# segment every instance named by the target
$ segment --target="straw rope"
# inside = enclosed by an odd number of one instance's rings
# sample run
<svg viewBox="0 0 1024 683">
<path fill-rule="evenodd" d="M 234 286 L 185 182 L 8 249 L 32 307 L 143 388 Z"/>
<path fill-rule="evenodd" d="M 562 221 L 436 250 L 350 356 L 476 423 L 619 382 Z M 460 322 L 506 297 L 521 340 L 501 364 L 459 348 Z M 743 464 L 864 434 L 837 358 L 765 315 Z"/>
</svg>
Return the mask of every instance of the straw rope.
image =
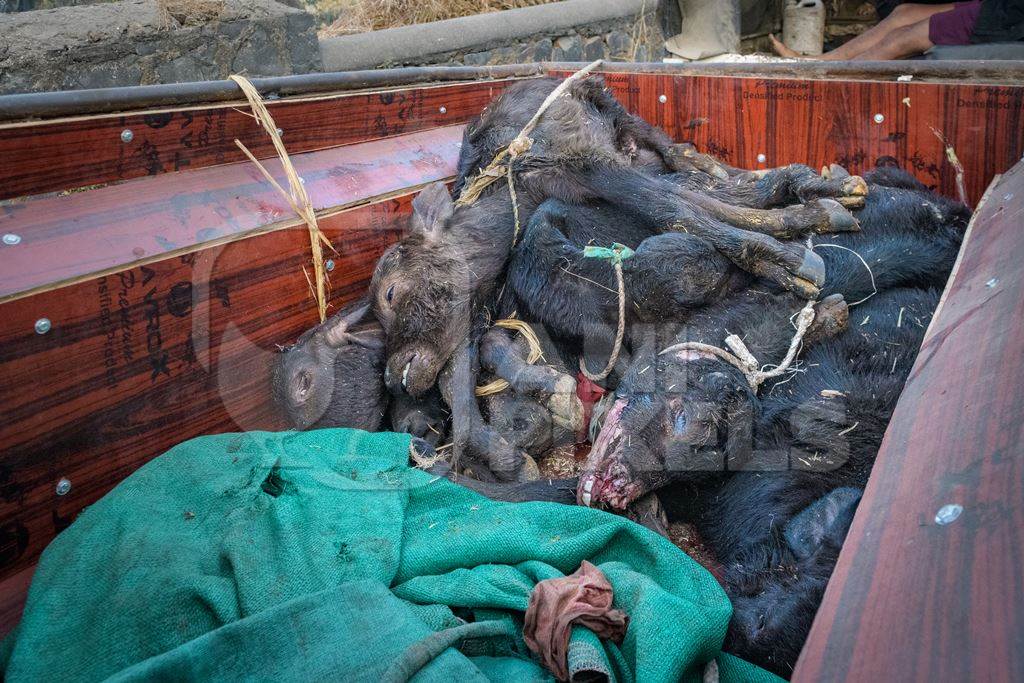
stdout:
<svg viewBox="0 0 1024 683">
<path fill-rule="evenodd" d="M 328 282 L 324 263 L 322 245 L 335 249 L 319 229 L 316 214 L 305 188 L 302 180 L 297 173 L 283 144 L 279 130 L 256 88 L 244 76 L 232 75 L 228 77 L 241 88 L 253 110 L 254 117 L 270 137 L 288 181 L 289 190 L 284 189 L 246 147 L 242 142 L 236 139 L 235 143 L 271 184 L 288 202 L 299 217 L 306 223 L 309 232 L 315 281 L 309 283 L 313 297 L 317 304 L 320 322 L 326 319 Z"/>
<path fill-rule="evenodd" d="M 514 214 L 514 224 L 513 245 L 515 245 L 520 229 L 520 222 L 513 176 L 513 163 L 516 158 L 529 152 L 534 142 L 529 136 L 538 124 L 541 117 L 552 104 L 568 90 L 569 86 L 587 75 L 604 61 L 599 59 L 589 64 L 567 78 L 561 83 L 547 96 L 533 116 L 515 138 L 505 147 L 499 150 L 491 162 L 475 176 L 471 182 L 464 186 L 455 206 L 466 206 L 475 203 L 484 190 L 502 176 L 506 177 Z"/>
<path fill-rule="evenodd" d="M 543 358 L 543 352 L 538 338 L 528 323 L 512 318 L 495 321 L 494 326 L 516 331 L 521 334 L 528 344 L 529 350 L 526 362 L 531 365 Z M 476 387 L 475 394 L 478 398 L 503 392 L 510 386 L 507 380 L 501 379 L 496 379 L 484 385 Z"/>
<path fill-rule="evenodd" d="M 589 380 L 596 383 L 605 379 L 614 368 L 620 354 L 625 331 L 625 308 L 626 300 L 623 272 L 621 259 L 615 259 L 613 262 L 617 285 L 618 309 L 618 317 L 617 328 L 612 350 L 604 368 L 598 373 L 591 373 L 587 367 L 584 357 L 579 357 L 579 370 Z"/>
<path fill-rule="evenodd" d="M 617 283 L 618 311 L 618 318 L 616 334 L 609 358 L 603 370 L 595 374 L 590 372 L 586 366 L 584 357 L 579 358 L 579 370 L 589 380 L 596 383 L 606 378 L 614 368 L 620 354 L 625 331 L 625 316 L 626 296 L 623 273 L 622 261 L 633 257 L 635 253 L 631 248 L 619 243 L 613 243 L 612 248 L 607 248 L 590 245 L 583 248 L 583 258 L 595 258 L 611 261 L 613 265 Z"/>
</svg>

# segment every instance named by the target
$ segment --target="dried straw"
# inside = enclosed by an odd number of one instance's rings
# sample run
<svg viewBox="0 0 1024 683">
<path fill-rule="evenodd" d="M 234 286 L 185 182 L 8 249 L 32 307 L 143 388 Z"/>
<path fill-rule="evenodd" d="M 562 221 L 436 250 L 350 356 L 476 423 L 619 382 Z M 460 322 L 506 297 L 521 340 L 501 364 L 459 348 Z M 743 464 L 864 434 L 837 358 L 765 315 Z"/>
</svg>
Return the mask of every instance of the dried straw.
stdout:
<svg viewBox="0 0 1024 683">
<path fill-rule="evenodd" d="M 196 26 L 220 19 L 224 12 L 226 5 L 225 0 L 157 0 L 157 10 L 166 28 L 174 28 L 180 26 Z"/>
<path fill-rule="evenodd" d="M 235 143 L 264 176 L 285 198 L 299 217 L 306 223 L 309 231 L 315 280 L 315 286 L 310 283 L 313 296 L 317 303 L 320 323 L 326 319 L 328 281 L 324 264 L 322 245 L 326 244 L 329 248 L 334 249 L 330 242 L 319 229 L 316 214 L 302 181 L 296 171 L 284 146 L 277 126 L 258 92 L 248 79 L 239 75 L 232 75 L 228 77 L 241 88 L 253 110 L 254 116 L 270 137 L 288 181 L 289 191 L 284 189 L 246 147 L 242 142 L 236 139 Z"/>
<path fill-rule="evenodd" d="M 322 10 L 324 6 L 337 12 L 339 17 L 334 23 L 320 32 L 321 37 L 332 35 L 340 35 L 436 21 L 471 15 L 545 4 L 556 0 L 321 0 L 316 7 Z"/>
</svg>

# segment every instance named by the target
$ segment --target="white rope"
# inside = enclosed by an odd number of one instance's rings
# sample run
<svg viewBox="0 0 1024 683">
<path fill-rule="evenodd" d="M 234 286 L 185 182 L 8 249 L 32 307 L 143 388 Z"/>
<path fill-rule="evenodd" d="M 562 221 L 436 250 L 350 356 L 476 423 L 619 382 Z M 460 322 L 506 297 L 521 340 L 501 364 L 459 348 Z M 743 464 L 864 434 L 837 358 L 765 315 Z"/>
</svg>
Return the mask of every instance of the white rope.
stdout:
<svg viewBox="0 0 1024 683">
<path fill-rule="evenodd" d="M 812 250 L 816 247 L 827 247 L 836 248 L 847 251 L 854 254 L 862 263 L 867 271 L 870 279 L 873 291 L 867 296 L 856 302 L 850 303 L 847 306 L 854 306 L 866 301 L 876 294 L 878 290 L 875 281 L 872 270 L 864 258 L 857 252 L 842 245 L 827 243 L 822 244 L 812 244 Z"/>
<path fill-rule="evenodd" d="M 744 375 L 752 389 L 756 392 L 764 381 L 781 375 L 787 371 L 797 355 L 803 338 L 815 317 L 814 307 L 815 301 L 809 300 L 797 315 L 796 331 L 791 341 L 785 357 L 780 364 L 769 370 L 763 370 L 756 359 L 746 346 L 740 337 L 734 334 L 727 337 L 725 342 L 732 352 L 713 345 L 696 342 L 684 342 L 672 345 L 661 351 L 659 355 L 686 350 L 691 350 L 710 355 L 729 363 L 741 371 Z"/>
</svg>

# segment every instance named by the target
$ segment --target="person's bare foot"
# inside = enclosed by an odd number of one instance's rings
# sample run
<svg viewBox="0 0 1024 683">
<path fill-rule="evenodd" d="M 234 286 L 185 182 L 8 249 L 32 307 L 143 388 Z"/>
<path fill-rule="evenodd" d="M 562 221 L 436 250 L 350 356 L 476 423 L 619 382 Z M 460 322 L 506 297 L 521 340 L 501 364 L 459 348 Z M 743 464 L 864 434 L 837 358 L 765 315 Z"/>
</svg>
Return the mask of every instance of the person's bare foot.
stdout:
<svg viewBox="0 0 1024 683">
<path fill-rule="evenodd" d="M 804 56 L 790 48 L 772 34 L 770 32 L 769 36 L 774 50 L 779 56 L 789 58 L 801 58 Z"/>
</svg>

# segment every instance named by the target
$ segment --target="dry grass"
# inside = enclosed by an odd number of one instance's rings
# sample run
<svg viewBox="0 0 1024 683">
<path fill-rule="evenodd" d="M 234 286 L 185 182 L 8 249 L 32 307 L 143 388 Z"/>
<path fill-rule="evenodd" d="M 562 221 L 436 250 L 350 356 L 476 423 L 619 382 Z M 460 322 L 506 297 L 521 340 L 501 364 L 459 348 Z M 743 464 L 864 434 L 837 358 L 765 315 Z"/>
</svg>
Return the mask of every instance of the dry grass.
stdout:
<svg viewBox="0 0 1024 683">
<path fill-rule="evenodd" d="M 338 4 L 339 18 L 319 32 L 322 37 L 349 34 L 441 20 L 471 15 L 544 4 L 556 0 L 326 0 L 332 4 Z"/>
<path fill-rule="evenodd" d="M 166 26 L 170 27 L 181 26 L 191 26 L 200 25 L 219 19 L 225 8 L 225 0 L 157 0 L 158 11 L 161 15 Z"/>
</svg>

